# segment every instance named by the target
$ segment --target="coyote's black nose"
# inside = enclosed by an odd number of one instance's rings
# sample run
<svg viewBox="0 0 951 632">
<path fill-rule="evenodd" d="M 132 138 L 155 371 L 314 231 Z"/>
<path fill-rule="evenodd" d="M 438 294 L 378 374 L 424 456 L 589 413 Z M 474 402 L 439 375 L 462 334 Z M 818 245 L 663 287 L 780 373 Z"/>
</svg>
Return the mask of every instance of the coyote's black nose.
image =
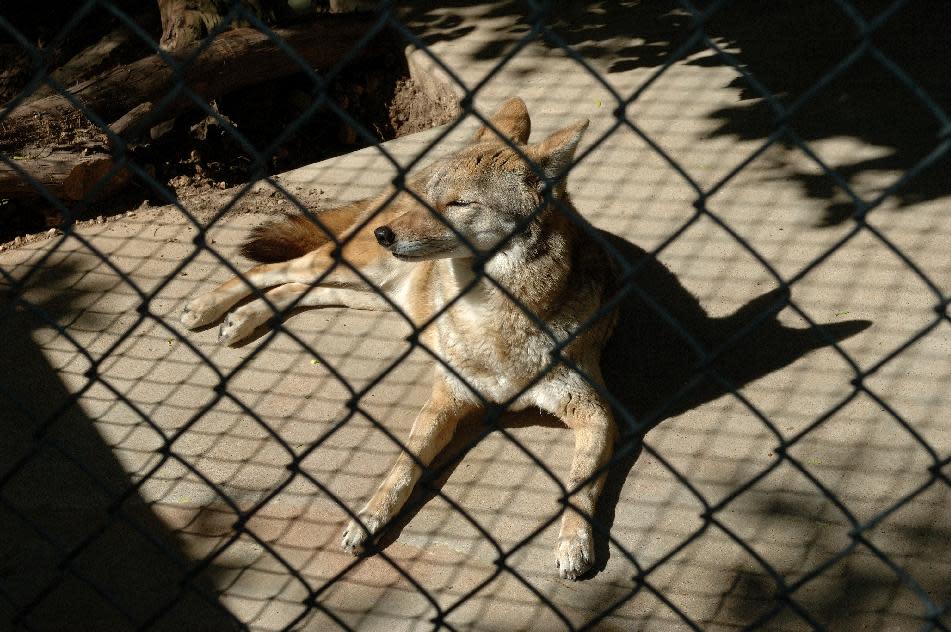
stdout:
<svg viewBox="0 0 951 632">
<path fill-rule="evenodd" d="M 387 226 L 382 226 L 374 229 L 374 234 L 379 244 L 385 247 L 391 246 L 395 241 L 396 237 L 392 230 Z"/>
</svg>

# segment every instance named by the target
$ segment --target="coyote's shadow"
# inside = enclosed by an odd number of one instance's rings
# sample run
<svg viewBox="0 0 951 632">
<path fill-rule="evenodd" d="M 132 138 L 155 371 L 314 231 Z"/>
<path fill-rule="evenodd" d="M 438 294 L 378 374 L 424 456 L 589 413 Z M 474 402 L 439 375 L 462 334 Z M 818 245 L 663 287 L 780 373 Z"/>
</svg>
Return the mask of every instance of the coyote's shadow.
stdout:
<svg viewBox="0 0 951 632">
<path fill-rule="evenodd" d="M 615 412 L 624 434 L 623 414 L 638 424 L 617 446 L 615 463 L 609 472 L 595 515 L 603 534 L 610 531 L 624 482 L 641 452 L 640 441 L 647 432 L 665 419 L 688 411 L 791 364 L 811 351 L 851 337 L 869 327 L 871 321 L 853 320 L 800 328 L 787 327 L 778 321 L 777 315 L 789 302 L 789 293 L 782 289 L 775 289 L 752 299 L 731 315 L 720 318 L 711 318 L 698 301 L 663 264 L 640 248 L 621 238 L 601 232 L 632 266 L 639 266 L 632 280 L 633 287 L 620 306 L 617 327 L 603 354 L 602 369 L 608 389 L 624 412 Z M 609 557 L 609 543 L 606 537 L 596 538 L 597 571 L 602 570 Z M 694 343 L 713 357 L 704 366 Z"/>
<path fill-rule="evenodd" d="M 813 328 L 791 328 L 780 324 L 775 315 L 788 304 L 788 294 L 778 289 L 754 298 L 729 317 L 711 318 L 700 303 L 661 262 L 639 247 L 619 237 L 602 231 L 602 235 L 632 266 L 638 266 L 630 281 L 634 289 L 626 293 L 620 305 L 617 325 L 603 355 L 602 368 L 607 386 L 621 411 L 616 411 L 622 435 L 595 516 L 601 537 L 596 536 L 597 567 L 589 576 L 603 569 L 609 557 L 609 543 L 604 534 L 610 532 L 623 485 L 640 452 L 640 441 L 645 433 L 665 419 L 683 413 L 786 366 L 811 351 L 852 336 L 870 326 L 871 322 L 858 320 L 823 325 Z M 425 476 L 400 515 L 385 529 L 377 545 L 382 548 L 393 542 L 423 504 L 435 495 L 458 464 L 484 433 L 484 423 L 462 423 L 453 440 L 435 461 L 431 481 Z M 503 418 L 502 425 L 508 428 L 536 425 L 561 426 L 555 418 L 515 413 Z M 704 367 L 691 341 L 710 351 L 727 347 L 712 363 Z M 639 426 L 631 430 L 622 419 L 635 419 Z"/>
</svg>

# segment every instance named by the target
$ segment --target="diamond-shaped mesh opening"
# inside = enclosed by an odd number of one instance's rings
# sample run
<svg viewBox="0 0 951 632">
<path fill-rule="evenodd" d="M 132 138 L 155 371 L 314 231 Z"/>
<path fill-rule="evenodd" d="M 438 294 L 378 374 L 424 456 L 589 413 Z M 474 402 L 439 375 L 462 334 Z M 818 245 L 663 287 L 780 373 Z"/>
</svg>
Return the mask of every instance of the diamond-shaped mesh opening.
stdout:
<svg viewBox="0 0 951 632">
<path fill-rule="evenodd" d="M 20 60 L 0 120 L 0 187 L 15 182 L 11 217 L 28 204 L 46 204 L 64 220 L 61 230 L 0 246 L 1 324 L 6 328 L 0 398 L 10 411 L 0 468 L 0 510 L 11 534 L 0 550 L 0 613 L 16 627 L 173 628 L 340 629 L 805 629 L 946 628 L 950 598 L 944 565 L 949 491 L 947 257 L 948 93 L 941 74 L 943 8 L 908 2 L 816 1 L 755 7 L 746 2 L 420 4 L 409 8 L 385 2 L 363 17 L 323 16 L 340 26 L 319 41 L 296 25 L 275 27 L 257 3 L 221 2 L 222 21 L 185 55 L 160 52 L 158 24 L 143 24 L 129 3 L 107 0 L 74 6 L 60 30 L 0 16 L 4 54 Z M 103 99 L 73 86 L 57 67 L 86 31 L 106 32 L 113 62 L 143 49 L 167 88 L 151 102 L 150 129 L 189 110 L 246 165 L 213 196 L 184 196 L 129 143 L 120 122 L 139 83 Z M 461 114 L 444 127 L 383 145 L 381 131 L 354 116 L 335 85 L 357 62 L 401 65 L 403 57 L 372 61 L 380 40 L 398 41 L 421 95 L 458 104 Z M 471 207 L 464 171 L 508 152 L 534 187 L 507 233 L 488 247 L 452 207 Z M 303 216 L 326 246 L 306 263 L 249 270 L 238 251 L 248 231 L 268 219 L 257 207 Z M 74 118 L 100 165 L 86 166 L 80 189 L 37 171 L 38 160 L 61 161 L 77 140 L 65 133 L 49 155 L 21 155 L 11 137 L 36 124 L 64 130 Z M 452 258 L 383 273 L 378 245 L 406 212 L 459 246 Z M 535 143 L 579 117 L 592 120 L 578 153 L 556 160 L 571 134 L 535 147 L 493 110 L 516 93 L 531 105 Z M 332 138 L 359 139 L 371 148 L 273 177 L 294 150 Z M 226 302 L 188 334 L 175 317 L 190 300 L 237 275 Z M 129 180 L 165 208 L 140 207 L 115 220 L 96 219 L 104 197 Z M 242 39 L 261 49 L 258 62 L 276 77 L 251 86 L 219 56 Z M 281 131 L 225 117 L 228 101 L 260 100 Z M 466 147 L 481 125 L 498 145 L 468 164 L 429 161 Z M 353 232 L 319 209 L 382 194 L 375 206 L 359 206 Z M 596 441 L 609 408 L 619 433 L 611 451 L 587 457 Z M 219 95 L 198 72 L 207 60 L 235 86 Z M 415 296 L 400 285 L 424 268 L 431 276 Z M 560 288 L 558 270 L 584 270 L 583 283 Z M 529 264 L 565 247 L 554 271 Z M 481 215 L 522 190 L 510 182 Z M 38 97 L 67 109 L 34 115 Z M 290 72 L 293 98 L 280 99 L 281 74 Z M 327 63 L 312 62 L 315 48 L 340 53 Z M 576 206 L 559 197 L 563 171 Z M 452 178 L 454 199 L 432 193 Z M 528 352 L 533 361 L 509 366 L 506 358 Z M 287 297 L 271 287 L 299 283 Z M 616 317 L 612 338 L 599 329 Z"/>
</svg>

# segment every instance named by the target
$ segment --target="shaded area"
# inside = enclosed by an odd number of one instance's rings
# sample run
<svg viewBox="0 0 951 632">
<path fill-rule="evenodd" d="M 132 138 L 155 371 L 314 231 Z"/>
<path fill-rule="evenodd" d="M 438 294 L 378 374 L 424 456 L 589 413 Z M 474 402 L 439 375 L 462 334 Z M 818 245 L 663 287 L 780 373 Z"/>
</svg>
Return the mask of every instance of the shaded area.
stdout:
<svg viewBox="0 0 951 632">
<path fill-rule="evenodd" d="M 778 289 L 752 299 L 730 316 L 712 319 L 699 302 L 662 263 L 634 244 L 601 231 L 633 266 L 640 266 L 631 281 L 631 287 L 619 309 L 618 324 L 603 356 L 602 365 L 608 388 L 638 422 L 648 424 L 648 430 L 662 419 L 682 413 L 730 392 L 721 380 L 737 389 L 767 374 L 784 367 L 811 351 L 845 339 L 869 327 L 871 323 L 865 320 L 841 321 L 807 329 L 790 328 L 779 323 L 775 316 L 790 302 L 787 292 Z M 694 345 L 698 345 L 716 358 L 708 365 L 702 365 Z M 680 392 L 698 376 L 703 376 L 692 386 Z"/>
<path fill-rule="evenodd" d="M 15 3 L 5 7 L 4 16 L 28 42 L 34 43 L 41 52 L 46 67 L 55 79 L 68 85 L 86 79 L 109 63 L 121 63 L 131 61 L 141 56 L 149 47 L 143 42 L 138 42 L 116 17 L 104 11 L 91 11 L 91 17 L 81 21 L 81 27 L 61 33 L 63 26 L 81 5 L 73 2 L 52 1 L 36 4 Z M 29 82 L 38 70 L 32 57 L 15 40 L 4 33 L 0 43 L 0 65 L 4 70 L 0 75 L 0 103 L 5 103 L 16 96 Z M 149 4 L 143 11 L 144 3 L 133 0 L 112 0 L 112 5 L 132 16 L 149 32 L 160 33 L 161 26 L 157 9 Z M 76 57 L 109 34 L 105 47 L 89 50 L 96 56 Z M 49 94 L 53 90 L 41 84 L 35 94 Z"/>
<path fill-rule="evenodd" d="M 664 63 L 678 43 L 689 38 L 690 14 L 675 0 L 660 0 L 653 2 L 638 0 L 623 0 L 616 2 L 559 0 L 548 4 L 543 13 L 543 24 L 562 42 L 583 58 L 609 62 L 608 72 L 620 72 L 641 67 L 655 67 Z M 477 60 L 494 60 L 505 54 L 529 34 L 532 12 L 527 3 L 516 0 L 504 0 L 496 2 L 476 2 L 461 0 L 435 3 L 414 3 L 408 10 L 406 21 L 417 27 L 417 33 L 425 44 L 457 40 L 472 32 L 473 28 L 462 23 L 507 18 L 496 27 L 491 27 L 493 37 L 474 50 L 471 56 Z M 547 35 L 542 41 L 551 48 L 561 47 Z M 466 19 L 452 11 L 465 12 Z"/>
<path fill-rule="evenodd" d="M 749 623 L 759 621 L 758 629 L 792 629 L 803 624 L 803 618 L 790 607 L 788 599 L 805 608 L 813 619 L 830 630 L 878 629 L 904 629 L 912 618 L 921 618 L 924 627 L 925 606 L 895 571 L 867 547 L 860 545 L 853 550 L 842 550 L 828 557 L 836 560 L 825 572 L 787 596 L 767 573 L 753 562 L 731 568 L 734 582 L 722 592 L 719 611 L 725 612 L 729 619 Z M 912 523 L 886 524 L 865 534 L 887 557 L 924 586 L 933 602 L 939 605 L 948 603 L 951 598 L 951 567 L 943 561 L 947 556 L 951 533 L 943 518 L 951 489 L 939 483 L 931 491 L 940 495 L 938 501 Z M 845 524 L 832 525 L 823 520 L 813 520 L 809 526 L 803 518 L 819 514 L 813 502 L 787 495 L 782 498 L 768 499 L 745 496 L 740 501 L 750 510 L 773 516 L 782 521 L 793 519 L 804 529 L 803 539 L 828 545 L 841 538 Z M 788 581 L 796 580 L 807 568 L 779 569 Z M 822 504 L 831 507 L 829 500 Z"/>
<path fill-rule="evenodd" d="M 624 481 L 640 454 L 639 439 L 665 419 L 678 415 L 737 390 L 761 377 L 785 367 L 812 351 L 857 334 L 871 325 L 869 321 L 847 321 L 800 329 L 783 326 L 775 317 L 790 301 L 782 290 L 775 290 L 752 299 L 729 317 L 711 318 L 699 302 L 662 263 L 637 246 L 618 237 L 603 233 L 633 266 L 640 266 L 632 281 L 632 287 L 619 308 L 618 323 L 602 357 L 602 369 L 608 389 L 639 427 L 625 431 L 618 415 L 622 435 L 628 434 L 616 449 L 621 456 L 609 474 L 596 517 L 604 528 L 610 530 Z M 695 345 L 710 353 L 726 347 L 710 364 L 703 364 Z M 606 561 L 609 553 L 607 540 L 599 541 L 598 558 Z"/>
<path fill-rule="evenodd" d="M 411 80 L 403 51 L 395 37 L 384 31 L 323 83 L 299 71 L 296 61 L 266 45 L 252 55 L 233 40 L 209 57 L 195 60 L 182 78 L 160 85 L 132 109 L 116 104 L 116 96 L 137 95 L 146 78 L 164 75 L 165 63 L 154 56 L 153 48 L 103 6 L 94 7 L 57 40 L 54 35 L 72 20 L 80 7 L 67 3 L 50 3 L 53 7 L 12 9 L 4 16 L 14 30 L 35 46 L 45 65 L 39 67 L 21 46 L 0 28 L 0 110 L 17 96 L 26 100 L 0 121 L 5 156 L 32 177 L 26 181 L 17 170 L 1 163 L 0 241 L 62 225 L 67 221 L 121 213 L 152 203 L 166 204 L 171 198 L 154 184 L 165 186 L 189 207 L 200 202 L 194 198 L 332 157 L 450 121 L 455 114 L 450 104 L 435 103 Z M 265 21 L 292 41 L 297 50 L 324 78 L 357 41 L 334 17 L 313 12 L 300 16 L 278 14 Z M 24 110 L 57 93 L 42 81 L 51 77 L 67 89 L 84 84 L 87 95 L 97 90 L 113 97 L 85 104 L 129 144 L 121 150 L 112 147 L 102 129 L 71 108 L 62 119 L 51 110 L 16 120 Z M 161 33 L 156 1 L 109 3 L 157 40 Z M 121 154 L 147 175 L 122 170 L 112 177 L 109 190 L 93 191 L 92 186 Z M 217 117 L 181 98 L 165 103 L 164 97 L 182 84 L 205 100 Z M 208 65 L 233 50 L 238 60 L 227 64 L 241 81 L 223 82 L 223 71 Z M 56 208 L 38 195 L 42 187 L 60 199 L 69 212 Z M 268 49 L 277 60 L 268 73 L 249 62 L 263 60 Z M 81 75 L 63 72 L 78 59 L 83 61 Z M 77 156 L 96 158 L 101 169 L 84 166 Z M 134 111 L 150 112 L 153 105 L 162 107 L 140 121 Z M 327 42 L 327 33 L 340 33 L 340 42 Z M 325 63 L 315 59 L 315 51 L 329 54 Z M 310 50 L 305 44 L 308 37 L 319 38 Z M 228 29 L 216 42 L 236 33 Z"/>
<path fill-rule="evenodd" d="M 869 35 L 866 41 L 892 60 L 912 81 L 910 87 L 868 52 L 811 98 L 788 123 L 788 129 L 808 144 L 831 139 L 855 139 L 869 152 L 855 156 L 824 155 L 822 145 L 811 147 L 862 199 L 871 200 L 943 143 L 947 146 L 947 132 L 930 107 L 951 113 L 951 86 L 947 72 L 948 49 L 951 44 L 951 4 L 934 0 L 907 2 Z M 704 26 L 704 31 L 787 108 L 835 69 L 837 65 L 866 42 L 855 21 L 832 2 L 821 0 L 759 2 L 752 0 L 727 2 Z M 676 0 L 649 2 L 633 0 L 617 2 L 553 2 L 542 20 L 551 33 L 538 39 L 551 49 L 572 48 L 567 54 L 582 58 L 600 72 L 612 73 L 659 68 L 695 33 L 691 14 Z M 530 33 L 531 13 L 524 3 L 511 0 L 491 3 L 451 2 L 417 5 L 409 14 L 414 23 L 422 25 L 421 38 L 427 44 L 460 39 L 473 29 L 462 25 L 465 21 L 507 18 L 491 28 L 492 37 L 471 53 L 473 60 L 499 59 Z M 713 135 L 763 141 L 775 131 L 780 121 L 767 101 L 741 76 L 729 85 L 741 91 L 736 103 L 712 113 L 719 125 Z M 847 220 L 857 209 L 830 177 L 809 161 L 807 169 L 798 156 L 782 176 L 796 179 L 808 196 L 828 202 L 818 225 L 835 225 Z M 902 207 L 947 196 L 950 192 L 947 175 L 951 160 L 946 150 L 939 161 L 897 189 L 896 199 Z M 691 65 L 720 67 L 730 64 L 711 50 L 698 57 L 706 46 L 700 42 L 685 51 Z M 856 0 L 850 4 L 868 22 L 895 3 L 884 0 Z M 785 132 L 778 139 L 787 149 L 798 152 L 794 137 Z M 701 10 L 719 3 L 695 2 Z"/>
<path fill-rule="evenodd" d="M 830 323 L 803 329 L 784 326 L 775 317 L 791 300 L 781 289 L 755 297 L 729 317 L 711 318 L 665 266 L 634 245 L 612 237 L 612 241 L 631 263 L 644 265 L 633 281 L 636 289 L 621 306 L 618 326 L 603 359 L 603 371 L 610 390 L 636 420 L 649 425 L 629 438 L 635 442 L 664 419 L 681 414 L 724 395 L 788 365 L 812 351 L 860 333 L 872 324 L 863 320 Z M 849 525 L 832 500 L 819 489 L 805 496 L 794 490 L 781 494 L 741 494 L 731 505 L 730 511 L 767 518 L 775 531 L 796 528 L 798 541 L 813 543 L 802 552 L 803 560 L 815 549 L 836 552 L 819 557 L 839 560 L 791 596 L 817 623 L 846 631 L 865 624 L 876 630 L 906 623 L 908 614 L 923 615 L 923 604 L 886 563 L 865 546 L 847 550 Z M 924 504 L 916 498 L 914 515 L 890 519 L 863 534 L 888 558 L 922 585 L 936 604 L 948 603 L 951 567 L 926 561 L 933 556 L 946 556 L 949 532 L 941 512 L 951 490 L 938 479 L 927 491 L 933 497 Z M 757 628 L 793 629 L 804 620 L 790 608 L 773 578 L 753 559 L 744 555 L 748 563 L 730 570 L 735 584 L 723 588 L 721 606 L 730 612 L 729 620 L 746 626 L 763 617 Z M 614 514 L 625 480 L 641 453 L 638 445 L 630 455 L 620 458 L 608 478 L 597 514 L 598 523 L 608 529 L 614 524 Z M 849 459 L 860 473 L 874 463 L 875 454 L 864 441 L 850 452 Z M 685 332 L 707 351 L 726 347 L 705 376 L 698 355 L 685 336 Z M 774 566 L 776 571 L 790 583 L 814 567 L 804 561 L 800 567 Z M 609 558 L 608 542 L 597 540 L 599 561 Z M 684 331 L 672 326 L 663 315 L 671 316 Z M 897 489 L 889 504 L 902 496 Z M 922 469 L 921 483 L 929 477 Z M 735 480 L 734 489 L 745 481 Z M 701 380 L 688 387 L 701 374 Z"/>
<path fill-rule="evenodd" d="M 870 200 L 896 180 L 889 172 L 908 172 L 942 142 L 942 124 L 915 90 L 920 90 L 947 115 L 951 110 L 951 86 L 947 73 L 947 53 L 951 38 L 947 25 L 951 20 L 951 4 L 936 1 L 908 2 L 869 37 L 869 43 L 893 61 L 915 85 L 907 86 L 887 67 L 868 53 L 830 82 L 793 117 L 789 127 L 807 143 L 837 137 L 849 137 L 880 150 L 872 157 L 839 158 L 816 153 L 865 199 Z M 732 3 L 714 18 L 707 32 L 725 39 L 748 70 L 786 105 L 790 105 L 822 79 L 863 42 L 855 22 L 829 3 L 814 1 L 756 3 L 744 0 Z M 766 138 L 776 127 L 776 116 L 743 79 L 738 79 L 732 84 L 742 90 L 740 103 L 714 113 L 721 125 L 715 133 L 745 139 Z M 810 197 L 830 200 L 820 224 L 837 224 L 846 220 L 855 210 L 829 177 L 811 170 L 792 173 Z M 903 207 L 951 194 L 947 176 L 951 160 L 946 152 L 942 159 L 897 191 L 897 199 Z M 868 21 L 894 3 L 881 0 L 864 0 L 852 3 Z M 723 63 L 720 59 L 710 58 L 693 63 Z M 796 147 L 788 135 L 781 140 L 789 147 Z"/>
<path fill-rule="evenodd" d="M 80 629 L 117 630 L 136 629 L 151 620 L 154 629 L 189 629 L 228 630 L 242 627 L 219 603 L 208 583 L 189 576 L 193 562 L 179 547 L 174 537 L 130 486 L 131 481 L 89 417 L 73 401 L 73 396 L 31 337 L 31 331 L 44 323 L 6 291 L 0 294 L 0 323 L 6 340 L 0 349 L 0 399 L 3 409 L 0 449 L 0 522 L 5 526 L 0 545 L 0 611 L 4 620 L 29 629 Z M 52 298 L 35 306 L 51 319 L 63 323 L 82 309 L 72 305 L 83 293 L 68 290 L 48 290 Z M 31 282 L 39 287 L 54 288 L 74 273 L 68 263 L 40 271 Z"/>
</svg>

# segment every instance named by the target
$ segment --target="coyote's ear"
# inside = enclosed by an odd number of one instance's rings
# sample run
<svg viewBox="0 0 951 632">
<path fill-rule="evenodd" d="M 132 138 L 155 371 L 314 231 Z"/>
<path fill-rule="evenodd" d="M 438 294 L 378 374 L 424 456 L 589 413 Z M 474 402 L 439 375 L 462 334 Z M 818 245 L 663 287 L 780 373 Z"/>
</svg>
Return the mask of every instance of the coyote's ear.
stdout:
<svg viewBox="0 0 951 632">
<path fill-rule="evenodd" d="M 536 145 L 530 146 L 528 154 L 541 169 L 546 179 L 554 181 L 562 177 L 572 161 L 578 145 L 590 122 L 586 119 L 575 123 L 554 133 Z"/>
<path fill-rule="evenodd" d="M 514 97 L 505 101 L 489 120 L 494 130 L 484 125 L 477 130 L 472 139 L 472 143 L 495 140 L 499 140 L 499 134 L 508 138 L 518 144 L 525 144 L 528 140 L 531 128 L 530 118 L 525 103 L 521 98 Z"/>
</svg>

